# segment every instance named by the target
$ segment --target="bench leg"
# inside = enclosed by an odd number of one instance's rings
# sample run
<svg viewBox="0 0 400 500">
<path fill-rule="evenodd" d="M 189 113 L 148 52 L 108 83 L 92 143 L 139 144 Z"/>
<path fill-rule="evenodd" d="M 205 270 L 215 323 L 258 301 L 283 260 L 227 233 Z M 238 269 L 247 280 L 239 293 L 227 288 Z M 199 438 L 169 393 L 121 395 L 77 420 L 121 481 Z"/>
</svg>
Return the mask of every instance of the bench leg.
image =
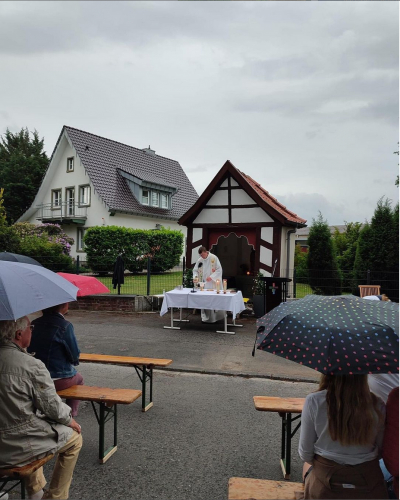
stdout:
<svg viewBox="0 0 400 500">
<path fill-rule="evenodd" d="M 24 481 L 22 478 L 4 477 L 3 475 L 3 478 L 0 478 L 0 500 L 7 494 L 9 493 L 15 488 L 19 485 L 20 485 L 21 489 L 21 499 L 25 499 L 26 497 Z M 9 482 L 14 482 L 15 484 L 10 487 L 8 485 Z"/>
<path fill-rule="evenodd" d="M 289 480 L 291 471 L 291 442 L 292 438 L 299 428 L 302 422 L 300 422 L 292 433 L 292 422 L 300 418 L 301 416 L 300 414 L 293 418 L 291 413 L 279 413 L 282 419 L 281 451 L 281 459 L 280 461 L 283 474 L 285 480 Z"/>
<path fill-rule="evenodd" d="M 135 366 L 135 369 L 138 376 L 142 383 L 142 411 L 145 412 L 149 410 L 153 405 L 153 365 L 150 365 L 147 367 L 144 365 L 140 366 Z M 146 385 L 147 381 L 150 381 L 149 394 L 149 402 L 146 406 Z"/>
<path fill-rule="evenodd" d="M 117 450 L 117 405 L 113 405 L 112 407 L 108 407 L 105 402 L 99 402 L 99 415 L 97 414 L 96 409 L 92 401 L 92 406 L 99 424 L 99 463 L 104 464 Z M 105 424 L 114 417 L 114 435 L 113 446 L 106 450 L 105 449 Z"/>
</svg>

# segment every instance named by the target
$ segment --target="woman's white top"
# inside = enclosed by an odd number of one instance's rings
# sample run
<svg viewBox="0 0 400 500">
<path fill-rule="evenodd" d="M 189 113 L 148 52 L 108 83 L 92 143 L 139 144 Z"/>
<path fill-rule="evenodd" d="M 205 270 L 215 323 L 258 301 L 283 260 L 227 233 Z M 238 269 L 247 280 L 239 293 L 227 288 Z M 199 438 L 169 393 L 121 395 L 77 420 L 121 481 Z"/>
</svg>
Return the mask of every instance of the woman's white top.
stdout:
<svg viewBox="0 0 400 500">
<path fill-rule="evenodd" d="M 377 418 L 376 433 L 372 443 L 364 446 L 342 446 L 339 441 L 333 441 L 330 436 L 328 428 L 328 418 L 326 397 L 327 391 L 323 390 L 307 395 L 301 417 L 301 425 L 299 445 L 299 455 L 304 462 L 313 463 L 314 453 L 341 464 L 355 465 L 372 460 L 379 456 L 382 445 L 384 428 L 384 418 L 380 425 Z M 379 409 L 385 417 L 385 406 L 382 400 L 379 399 Z"/>
</svg>

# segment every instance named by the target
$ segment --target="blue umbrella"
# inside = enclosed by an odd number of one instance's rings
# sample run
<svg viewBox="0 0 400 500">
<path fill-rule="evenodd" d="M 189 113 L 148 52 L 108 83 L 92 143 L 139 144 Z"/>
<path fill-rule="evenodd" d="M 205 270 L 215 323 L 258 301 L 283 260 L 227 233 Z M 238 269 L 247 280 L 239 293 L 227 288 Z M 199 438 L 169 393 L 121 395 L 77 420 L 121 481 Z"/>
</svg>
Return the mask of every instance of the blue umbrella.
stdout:
<svg viewBox="0 0 400 500">
<path fill-rule="evenodd" d="M 79 289 L 68 281 L 57 274 L 43 267 L 34 265 L 14 262 L 0 261 L 0 320 L 7 320 L 16 319 L 52 306 L 76 300 Z"/>
<path fill-rule="evenodd" d="M 258 320 L 256 345 L 259 349 L 293 361 L 323 373 L 336 375 L 343 374 L 399 373 L 399 305 L 393 302 L 369 301 L 353 296 L 327 296 L 309 295 L 302 299 L 283 303 Z"/>
<path fill-rule="evenodd" d="M 0 252 L 0 260 L 3 261 L 7 261 L 25 263 L 39 266 L 43 265 L 36 260 L 30 257 L 24 255 L 6 252 Z"/>
</svg>

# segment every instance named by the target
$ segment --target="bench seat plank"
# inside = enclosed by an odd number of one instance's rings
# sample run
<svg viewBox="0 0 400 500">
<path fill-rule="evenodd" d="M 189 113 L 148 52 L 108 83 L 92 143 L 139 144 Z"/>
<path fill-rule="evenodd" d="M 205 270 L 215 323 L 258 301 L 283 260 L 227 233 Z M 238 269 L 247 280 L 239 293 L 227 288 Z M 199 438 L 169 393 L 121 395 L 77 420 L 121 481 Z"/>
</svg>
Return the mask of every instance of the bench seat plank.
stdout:
<svg viewBox="0 0 400 500">
<path fill-rule="evenodd" d="M 292 483 L 285 481 L 262 480 L 258 479 L 242 478 L 234 477 L 229 479 L 228 492 L 228 500 L 268 500 L 272 499 L 277 500 L 285 500 L 283 499 L 293 500 L 299 497 L 298 493 L 303 492 L 304 488 L 303 483 Z"/>
<path fill-rule="evenodd" d="M 305 398 L 288 398 L 276 397 L 258 396 L 254 396 L 253 398 L 256 410 L 283 413 L 301 413 L 305 402 Z"/>
<path fill-rule="evenodd" d="M 63 390 L 56 392 L 61 398 L 82 400 L 118 404 L 130 404 L 141 396 L 142 391 L 129 389 L 117 389 L 80 385 L 76 385 Z"/>
<path fill-rule="evenodd" d="M 98 354 L 80 353 L 79 361 L 85 362 L 118 364 L 129 365 L 161 366 L 162 367 L 168 366 L 172 363 L 171 359 L 148 358 L 142 357 L 134 357 L 124 356 L 106 355 Z"/>
<path fill-rule="evenodd" d="M 4 469 L 0 469 L 0 476 L 8 476 L 17 479 L 28 476 L 37 470 L 54 457 L 54 454 L 50 454 L 43 458 L 42 458 L 20 467 L 16 466 L 11 468 Z"/>
</svg>

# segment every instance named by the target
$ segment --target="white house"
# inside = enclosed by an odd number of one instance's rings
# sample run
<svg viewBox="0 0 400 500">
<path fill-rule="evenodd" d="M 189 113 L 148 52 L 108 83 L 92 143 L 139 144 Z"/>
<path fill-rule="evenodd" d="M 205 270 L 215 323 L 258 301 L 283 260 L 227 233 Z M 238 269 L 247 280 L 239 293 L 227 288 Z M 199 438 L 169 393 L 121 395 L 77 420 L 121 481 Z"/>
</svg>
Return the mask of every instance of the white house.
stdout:
<svg viewBox="0 0 400 500">
<path fill-rule="evenodd" d="M 48 169 L 33 203 L 19 220 L 34 223 L 59 223 L 68 235 L 74 237 L 75 243 L 71 250 L 71 257 L 81 256 L 85 260 L 83 237 L 86 230 L 91 227 L 101 225 L 113 225 L 139 229 L 156 229 L 161 225 L 168 228 L 182 231 L 186 237 L 186 229 L 178 224 L 178 219 L 199 199 L 196 191 L 178 162 L 158 155 L 150 148 L 139 149 L 64 125 L 51 157 Z"/>
</svg>

